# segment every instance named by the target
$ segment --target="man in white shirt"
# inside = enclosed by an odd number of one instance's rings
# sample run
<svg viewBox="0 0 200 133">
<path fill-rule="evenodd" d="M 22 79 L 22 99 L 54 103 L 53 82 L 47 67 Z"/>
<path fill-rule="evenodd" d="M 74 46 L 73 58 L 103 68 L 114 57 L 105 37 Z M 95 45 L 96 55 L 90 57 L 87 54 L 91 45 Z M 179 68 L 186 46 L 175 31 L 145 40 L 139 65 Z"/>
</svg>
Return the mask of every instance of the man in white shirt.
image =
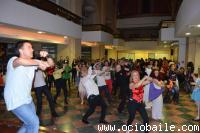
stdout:
<svg viewBox="0 0 200 133">
<path fill-rule="evenodd" d="M 33 50 L 31 42 L 27 41 L 21 41 L 17 43 L 17 51 L 19 55 L 19 57 L 12 57 L 8 62 L 7 67 L 6 82 L 4 92 L 4 97 L 5 101 L 8 111 L 10 111 L 16 115 L 20 120 L 24 122 L 23 126 L 19 129 L 18 133 L 38 133 L 39 127 L 39 120 L 36 114 L 34 104 L 32 100 L 31 93 L 32 84 L 34 76 L 35 71 L 38 67 L 43 70 L 52 65 L 51 64 L 52 60 L 48 58 L 47 62 L 42 61 L 38 60 L 32 59 L 33 55 Z M 41 57 L 45 57 L 49 54 L 45 51 L 41 51 L 40 54 Z"/>
<path fill-rule="evenodd" d="M 90 115 L 92 115 L 92 114 L 95 110 L 96 106 L 100 105 L 101 107 L 101 116 L 99 122 L 102 123 L 106 124 L 109 122 L 105 121 L 106 109 L 107 107 L 104 101 L 100 95 L 99 96 L 99 92 L 98 87 L 94 81 L 95 80 L 93 80 L 96 75 L 94 72 L 95 71 L 89 72 L 88 71 L 86 67 L 83 67 L 81 70 L 81 76 L 84 78 L 81 78 L 80 84 L 82 84 L 86 91 L 87 95 L 88 102 L 89 104 L 89 108 L 85 115 L 83 117 L 82 121 L 87 124 L 89 124 L 89 122 L 87 120 Z M 89 70 L 91 70 L 90 68 Z"/>
<path fill-rule="evenodd" d="M 105 76 L 105 71 L 100 70 L 100 63 L 96 63 L 94 67 L 95 67 L 95 73 L 97 74 L 96 79 L 97 77 L 97 84 L 100 92 L 102 95 L 103 90 L 104 91 L 106 96 L 109 103 L 111 103 L 111 94 L 109 92 L 105 79 L 104 74 Z"/>
</svg>

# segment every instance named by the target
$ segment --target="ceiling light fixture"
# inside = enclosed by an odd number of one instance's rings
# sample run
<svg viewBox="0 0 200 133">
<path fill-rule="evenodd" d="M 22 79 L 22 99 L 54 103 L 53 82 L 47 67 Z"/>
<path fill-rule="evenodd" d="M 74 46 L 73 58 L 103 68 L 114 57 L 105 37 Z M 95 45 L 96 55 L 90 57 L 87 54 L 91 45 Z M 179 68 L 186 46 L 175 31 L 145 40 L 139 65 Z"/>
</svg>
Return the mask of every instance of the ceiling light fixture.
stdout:
<svg viewBox="0 0 200 133">
<path fill-rule="evenodd" d="M 186 35 L 190 35 L 192 34 L 188 32 L 186 33 L 184 34 Z"/>
<path fill-rule="evenodd" d="M 167 41 L 163 41 L 163 43 L 167 43 Z"/>
<path fill-rule="evenodd" d="M 36 33 L 43 34 L 46 32 L 39 31 Z"/>
</svg>

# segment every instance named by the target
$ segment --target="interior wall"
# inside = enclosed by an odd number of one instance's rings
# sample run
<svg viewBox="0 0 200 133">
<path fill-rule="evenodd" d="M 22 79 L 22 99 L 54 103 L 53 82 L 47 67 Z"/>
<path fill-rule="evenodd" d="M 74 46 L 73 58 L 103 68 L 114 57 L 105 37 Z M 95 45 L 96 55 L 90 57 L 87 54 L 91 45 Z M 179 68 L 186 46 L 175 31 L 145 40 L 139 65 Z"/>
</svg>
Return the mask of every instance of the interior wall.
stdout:
<svg viewBox="0 0 200 133">
<path fill-rule="evenodd" d="M 117 50 L 131 50 L 129 49 L 138 50 L 168 50 L 169 48 L 170 47 L 165 47 L 161 45 L 159 45 L 159 41 L 127 41 L 129 42 L 124 42 L 120 44 L 117 48 Z"/>
<path fill-rule="evenodd" d="M 115 59 L 124 57 L 127 58 L 138 59 L 142 58 L 146 59 L 149 58 L 153 58 L 157 59 L 165 57 L 168 59 L 171 59 L 170 51 L 170 47 L 165 47 L 161 45 L 160 45 L 158 41 L 131 41 L 127 42 L 123 42 L 119 45 L 115 47 L 111 50 L 108 50 L 108 58 L 113 58 Z"/>
<path fill-rule="evenodd" d="M 152 58 L 157 59 L 165 57 L 168 59 L 170 59 L 170 50 L 119 50 L 121 51 L 113 50 L 108 50 L 108 58 L 119 59 L 124 57 L 128 59 L 141 59 L 141 58 L 145 59 Z"/>
</svg>

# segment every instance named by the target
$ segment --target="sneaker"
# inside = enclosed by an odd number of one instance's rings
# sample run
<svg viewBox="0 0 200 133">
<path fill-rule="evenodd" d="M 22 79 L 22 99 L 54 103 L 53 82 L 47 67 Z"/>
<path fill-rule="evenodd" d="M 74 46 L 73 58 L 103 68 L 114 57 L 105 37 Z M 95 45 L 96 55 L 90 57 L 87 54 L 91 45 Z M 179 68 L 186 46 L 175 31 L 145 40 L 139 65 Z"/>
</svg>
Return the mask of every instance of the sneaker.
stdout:
<svg viewBox="0 0 200 133">
<path fill-rule="evenodd" d="M 55 112 L 51 114 L 53 115 L 51 116 L 55 117 L 59 117 L 59 115 Z"/>
<path fill-rule="evenodd" d="M 90 124 L 89 123 L 86 119 L 82 119 L 82 122 L 86 124 Z"/>
<path fill-rule="evenodd" d="M 65 104 L 68 104 L 68 102 L 69 101 L 65 100 Z"/>
<path fill-rule="evenodd" d="M 100 120 L 99 123 L 108 124 L 110 124 L 108 122 L 104 120 Z"/>
<path fill-rule="evenodd" d="M 200 121 L 200 118 L 199 117 L 197 117 L 191 120 L 195 121 Z"/>
</svg>

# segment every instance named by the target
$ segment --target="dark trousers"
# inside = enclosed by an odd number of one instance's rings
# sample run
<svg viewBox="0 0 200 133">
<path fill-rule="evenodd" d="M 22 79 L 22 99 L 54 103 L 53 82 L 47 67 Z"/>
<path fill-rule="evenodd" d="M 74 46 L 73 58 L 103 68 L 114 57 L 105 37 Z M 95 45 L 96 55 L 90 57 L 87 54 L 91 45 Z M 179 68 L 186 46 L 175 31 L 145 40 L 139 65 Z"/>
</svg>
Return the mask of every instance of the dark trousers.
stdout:
<svg viewBox="0 0 200 133">
<path fill-rule="evenodd" d="M 72 81 L 75 85 L 76 77 L 76 72 L 72 72 Z"/>
<path fill-rule="evenodd" d="M 4 86 L 0 86 L 0 100 L 4 98 L 3 95 L 4 90 Z"/>
<path fill-rule="evenodd" d="M 128 97 L 128 90 L 125 88 L 120 87 L 120 99 L 121 99 L 120 103 L 118 107 L 118 111 L 121 113 L 124 109 L 126 104 L 126 101 Z"/>
<path fill-rule="evenodd" d="M 47 85 L 50 91 L 51 91 L 51 87 L 53 82 L 54 82 L 54 78 L 53 75 L 48 75 L 47 78 Z"/>
<path fill-rule="evenodd" d="M 139 103 L 136 101 L 132 99 L 133 100 L 129 100 L 128 105 L 129 118 L 127 122 L 127 126 L 131 125 L 135 117 L 136 112 L 137 110 L 140 114 L 143 120 L 144 127 L 146 124 L 149 124 L 149 120 L 147 112 L 146 112 L 144 103 Z M 146 130 L 145 133 L 148 133 Z"/>
<path fill-rule="evenodd" d="M 68 86 L 69 90 L 71 89 L 70 86 L 71 86 L 70 83 L 70 77 L 69 79 L 65 79 L 67 80 L 65 81 Z"/>
<path fill-rule="evenodd" d="M 118 86 L 117 85 L 116 80 L 112 80 L 113 82 L 112 83 L 113 89 L 112 93 L 113 91 L 113 95 L 116 95 L 117 94 L 117 90 Z"/>
<path fill-rule="evenodd" d="M 37 87 L 34 89 L 35 91 L 36 96 L 37 100 L 37 113 L 39 116 L 42 110 L 42 94 L 44 93 L 47 98 L 47 99 L 49 103 L 50 109 L 52 114 L 56 113 L 54 104 L 52 96 L 47 86 L 46 84 L 45 86 Z"/>
<path fill-rule="evenodd" d="M 99 89 L 100 94 L 104 93 L 103 92 L 103 90 L 109 102 L 111 102 L 111 94 L 110 94 L 108 89 L 107 86 L 108 85 L 103 85 L 105 86 L 100 86 L 98 87 Z"/>
<path fill-rule="evenodd" d="M 92 115 L 92 114 L 95 110 L 96 106 L 101 106 L 101 112 L 100 121 L 103 121 L 105 118 L 107 105 L 106 104 L 100 95 L 94 96 L 96 95 L 92 95 L 90 96 L 89 96 L 88 100 L 89 106 L 89 108 L 86 113 L 83 117 L 84 120 L 87 120 L 90 115 Z"/>
<path fill-rule="evenodd" d="M 61 90 L 62 89 L 63 89 L 65 101 L 67 101 L 67 93 L 68 93 L 66 84 L 66 80 L 61 78 L 60 79 L 56 79 L 55 81 L 56 89 L 56 95 L 54 97 L 54 101 L 56 102 L 58 96 L 60 96 Z"/>
</svg>

